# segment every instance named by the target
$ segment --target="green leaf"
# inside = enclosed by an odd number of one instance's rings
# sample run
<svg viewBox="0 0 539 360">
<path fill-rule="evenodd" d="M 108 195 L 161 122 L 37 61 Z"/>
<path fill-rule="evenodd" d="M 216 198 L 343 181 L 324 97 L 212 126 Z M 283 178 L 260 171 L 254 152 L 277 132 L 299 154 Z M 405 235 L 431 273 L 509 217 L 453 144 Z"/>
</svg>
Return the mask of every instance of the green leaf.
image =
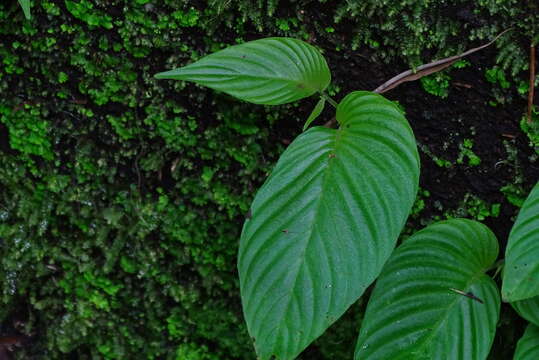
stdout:
<svg viewBox="0 0 539 360">
<path fill-rule="evenodd" d="M 520 340 L 518 341 L 513 360 L 535 360 L 539 359 L 539 327 L 533 324 L 529 324 Z"/>
<path fill-rule="evenodd" d="M 415 139 L 408 123 L 398 108 L 380 95 L 367 92 L 355 92 L 348 95 L 337 108 L 337 119 L 341 126 L 338 130 L 321 127 L 314 127 L 301 134 L 284 152 L 270 176 L 257 194 L 251 208 L 251 217 L 245 222 L 241 238 L 238 263 L 243 308 L 249 332 L 253 338 L 259 359 L 293 359 L 343 313 L 375 279 L 392 251 L 414 201 L 418 189 L 419 161 Z"/>
<path fill-rule="evenodd" d="M 30 19 L 31 17 L 30 7 L 31 8 L 30 0 L 18 0 L 23 10 L 26 19 Z"/>
<path fill-rule="evenodd" d="M 320 98 L 320 99 L 309 116 L 303 127 L 303 131 L 305 131 L 314 120 L 320 115 L 324 108 L 325 104 L 325 100 L 324 98 Z"/>
<path fill-rule="evenodd" d="M 532 190 L 521 209 L 514 225 L 511 230 L 509 237 L 505 255 L 505 264 L 502 287 L 502 298 L 506 301 L 516 301 L 534 297 L 539 295 L 539 286 L 537 286 L 537 279 L 539 276 L 539 181 Z"/>
<path fill-rule="evenodd" d="M 517 312 L 521 317 L 534 324 L 539 326 L 539 296 L 531 298 L 510 303 Z"/>
<path fill-rule="evenodd" d="M 316 92 L 322 91 L 329 85 L 331 77 L 328 66 L 324 58 L 316 48 L 300 40 L 289 38 L 265 38 L 230 47 L 204 57 L 198 61 L 187 66 L 154 75 L 159 79 L 173 79 L 191 81 L 229 94 L 239 99 L 258 104 L 276 105 L 287 103 L 310 96 Z"/>
<path fill-rule="evenodd" d="M 495 262 L 498 252 L 498 244 L 494 235 L 486 226 L 474 221 L 463 219 L 454 219 L 436 223 L 418 232 L 408 239 L 392 255 L 377 282 L 367 307 L 355 352 L 355 359 L 383 360 L 436 359 L 486 359 L 492 343 L 499 314 L 500 304 L 498 290 L 494 281 L 484 273 Z"/>
</svg>

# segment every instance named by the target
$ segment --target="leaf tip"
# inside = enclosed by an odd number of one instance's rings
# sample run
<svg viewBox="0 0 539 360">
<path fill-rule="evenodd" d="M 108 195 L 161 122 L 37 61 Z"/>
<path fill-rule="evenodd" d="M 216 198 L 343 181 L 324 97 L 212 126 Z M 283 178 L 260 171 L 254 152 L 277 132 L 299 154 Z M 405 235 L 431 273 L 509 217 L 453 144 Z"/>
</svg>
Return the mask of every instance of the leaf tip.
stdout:
<svg viewBox="0 0 539 360">
<path fill-rule="evenodd" d="M 167 75 L 168 71 L 166 72 L 161 72 L 154 75 L 154 78 L 157 79 L 166 79 L 167 77 Z"/>
<path fill-rule="evenodd" d="M 178 68 L 171 70 L 157 73 L 153 76 L 157 79 L 170 79 L 177 80 L 183 78 L 181 77 L 181 73 L 179 70 L 182 68 Z"/>
</svg>

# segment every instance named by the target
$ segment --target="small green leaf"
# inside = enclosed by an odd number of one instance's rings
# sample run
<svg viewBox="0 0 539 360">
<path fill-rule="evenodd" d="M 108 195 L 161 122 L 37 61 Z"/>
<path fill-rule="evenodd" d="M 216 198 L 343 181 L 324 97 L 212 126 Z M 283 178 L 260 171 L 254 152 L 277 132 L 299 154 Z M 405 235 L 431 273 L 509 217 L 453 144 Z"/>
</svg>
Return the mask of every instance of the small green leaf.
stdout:
<svg viewBox="0 0 539 360">
<path fill-rule="evenodd" d="M 539 359 L 539 327 L 533 324 L 529 324 L 520 340 L 518 341 L 513 359 L 514 360 L 535 360 Z"/>
<path fill-rule="evenodd" d="M 505 257 L 505 264 L 502 287 L 502 296 L 504 300 L 512 302 L 534 297 L 539 295 L 539 288 L 537 281 L 539 277 L 539 181 L 533 189 L 524 203 L 512 228 L 509 237 Z"/>
<path fill-rule="evenodd" d="M 190 81 L 227 93 L 239 99 L 258 104 L 276 105 L 287 103 L 310 96 L 316 92 L 322 91 L 329 85 L 331 77 L 328 66 L 324 58 L 316 48 L 300 40 L 289 38 L 265 38 L 230 47 L 204 57 L 196 62 L 181 68 L 156 74 L 157 79 L 172 79 Z"/>
<path fill-rule="evenodd" d="M 408 123 L 398 108 L 380 95 L 367 92 L 355 92 L 350 94 L 337 106 L 337 120 L 342 126 L 337 130 L 320 127 L 314 127 L 301 134 L 284 152 L 270 176 L 257 194 L 251 206 L 250 219 L 246 220 L 241 237 L 238 264 L 243 308 L 249 332 L 253 339 L 260 360 L 277 359 L 293 359 L 337 319 L 357 300 L 374 280 L 394 248 L 397 238 L 405 223 L 418 189 L 419 161 L 415 139 Z"/>
<path fill-rule="evenodd" d="M 303 130 L 304 131 L 308 128 L 311 123 L 320 115 L 324 108 L 325 104 L 325 100 L 324 98 L 320 98 L 320 99 L 317 103 L 304 125 Z"/>
<path fill-rule="evenodd" d="M 517 301 L 511 303 L 512 306 L 517 312 L 521 317 L 534 324 L 539 326 L 539 296 L 523 300 Z"/>
<path fill-rule="evenodd" d="M 18 0 L 23 10 L 26 19 L 30 19 L 31 18 L 31 14 L 30 10 L 31 6 L 30 0 Z"/>
<path fill-rule="evenodd" d="M 495 333 L 500 307 L 498 290 L 494 281 L 484 273 L 495 262 L 498 252 L 498 243 L 493 233 L 485 226 L 477 222 L 465 219 L 453 219 L 436 223 L 418 232 L 408 239 L 394 252 L 376 283 L 365 313 L 355 353 L 355 359 L 383 360 L 436 359 L 468 359 L 481 360 L 487 357 Z"/>
</svg>

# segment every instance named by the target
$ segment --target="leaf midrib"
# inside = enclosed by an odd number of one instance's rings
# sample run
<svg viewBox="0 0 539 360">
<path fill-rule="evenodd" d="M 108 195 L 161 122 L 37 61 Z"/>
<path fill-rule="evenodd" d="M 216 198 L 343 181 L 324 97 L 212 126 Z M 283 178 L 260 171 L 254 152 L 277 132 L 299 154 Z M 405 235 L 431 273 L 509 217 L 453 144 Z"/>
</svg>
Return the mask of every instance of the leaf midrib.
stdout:
<svg viewBox="0 0 539 360">
<path fill-rule="evenodd" d="M 211 74 L 196 72 L 192 72 L 188 73 L 184 71 L 181 71 L 185 74 L 181 74 L 169 75 L 180 77 L 176 80 L 190 81 L 194 82 L 203 83 L 205 80 L 194 80 L 183 78 L 184 76 L 187 77 L 193 75 L 223 76 L 232 77 L 245 78 L 257 80 L 262 81 L 269 80 L 274 81 L 276 80 L 288 83 L 294 86 L 299 88 L 299 84 L 303 86 L 302 90 L 307 90 L 315 92 L 323 89 L 319 86 L 312 86 L 311 81 L 305 81 L 294 79 L 289 78 L 291 77 L 271 76 L 262 76 L 252 75 L 241 73 L 217 74 Z M 319 85 L 317 81 L 316 85 Z"/>
<path fill-rule="evenodd" d="M 455 293 L 455 300 L 452 301 L 446 309 L 444 316 L 439 319 L 434 325 L 430 334 L 423 340 L 421 345 L 417 349 L 418 352 L 426 348 L 430 344 L 433 339 L 438 333 L 443 323 L 447 321 L 449 317 L 449 314 L 455 305 L 462 301 L 475 301 L 464 296 Z M 475 282 L 479 280 L 481 276 L 485 275 L 483 269 L 480 269 L 465 285 L 464 289 L 461 291 L 467 292 Z"/>
<path fill-rule="evenodd" d="M 305 263 L 305 254 L 312 239 L 312 236 L 315 225 L 318 223 L 317 219 L 319 215 L 320 211 L 319 212 L 320 207 L 323 202 L 322 200 L 324 196 L 326 187 L 326 183 L 330 173 L 330 169 L 332 161 L 328 157 L 324 170 L 324 177 L 322 181 L 322 185 L 319 199 L 317 200 L 316 209 L 316 214 L 308 230 L 308 236 L 304 248 L 300 257 L 301 261 L 297 268 L 293 284 L 291 287 L 292 290 L 288 296 L 287 303 L 281 317 L 278 322 L 277 334 L 280 334 L 283 318 L 285 318 L 288 312 L 293 297 L 292 295 L 296 288 L 297 281 L 299 274 Z M 335 138 L 333 142 L 333 146 L 330 147 L 334 153 L 337 153 L 338 144 L 344 130 L 340 127 L 339 129 L 335 130 L 334 134 Z M 275 349 L 276 341 L 273 344 L 273 349 Z"/>
</svg>

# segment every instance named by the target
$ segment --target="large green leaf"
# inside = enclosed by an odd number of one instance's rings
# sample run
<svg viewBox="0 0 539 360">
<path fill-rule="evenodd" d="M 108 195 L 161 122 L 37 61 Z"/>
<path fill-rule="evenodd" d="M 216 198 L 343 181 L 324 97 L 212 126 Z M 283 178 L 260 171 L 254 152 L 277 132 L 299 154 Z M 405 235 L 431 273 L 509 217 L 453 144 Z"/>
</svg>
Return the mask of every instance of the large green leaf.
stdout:
<svg viewBox="0 0 539 360">
<path fill-rule="evenodd" d="M 454 359 L 485 359 L 491 346 L 499 314 L 500 302 L 498 291 L 494 281 L 484 273 L 494 262 L 498 253 L 498 246 L 495 236 L 485 225 L 466 219 L 455 219 L 436 223 L 418 232 L 408 239 L 397 249 L 388 262 L 376 284 L 367 307 L 356 349 L 355 359 L 379 360 Z"/>
<path fill-rule="evenodd" d="M 513 360 L 535 360 L 539 359 L 539 327 L 533 324 L 530 324 L 521 338 L 518 342 Z"/>
<path fill-rule="evenodd" d="M 539 326 L 539 296 L 531 298 L 514 302 L 511 303 L 512 307 L 516 310 L 519 315 L 530 322 L 538 326 Z"/>
<path fill-rule="evenodd" d="M 343 313 L 375 279 L 392 251 L 412 205 L 418 188 L 419 160 L 413 133 L 402 113 L 394 104 L 379 95 L 367 92 L 355 92 L 350 94 L 339 104 L 336 117 L 341 126 L 339 130 L 315 126 L 299 136 L 282 155 L 269 178 L 257 194 L 251 208 L 251 218 L 246 221 L 242 232 L 238 262 L 243 308 L 248 328 L 260 359 L 293 359 Z"/>
<path fill-rule="evenodd" d="M 18 0 L 23 10 L 26 19 L 30 19 L 31 18 L 30 7 L 31 7 L 30 0 Z"/>
<path fill-rule="evenodd" d="M 505 256 L 505 264 L 502 287 L 502 298 L 506 301 L 516 301 L 534 297 L 539 295 L 539 188 L 539 181 L 532 190 L 521 209 L 514 225 L 510 233 Z"/>
<path fill-rule="evenodd" d="M 326 88 L 330 82 L 331 76 L 328 66 L 324 58 L 316 48 L 300 40 L 289 38 L 265 38 L 230 47 L 207 56 L 194 63 L 181 68 L 157 74 L 156 79 L 175 79 L 195 82 L 227 93 L 238 98 L 252 103 L 274 105 L 288 103 L 311 95 Z"/>
</svg>

